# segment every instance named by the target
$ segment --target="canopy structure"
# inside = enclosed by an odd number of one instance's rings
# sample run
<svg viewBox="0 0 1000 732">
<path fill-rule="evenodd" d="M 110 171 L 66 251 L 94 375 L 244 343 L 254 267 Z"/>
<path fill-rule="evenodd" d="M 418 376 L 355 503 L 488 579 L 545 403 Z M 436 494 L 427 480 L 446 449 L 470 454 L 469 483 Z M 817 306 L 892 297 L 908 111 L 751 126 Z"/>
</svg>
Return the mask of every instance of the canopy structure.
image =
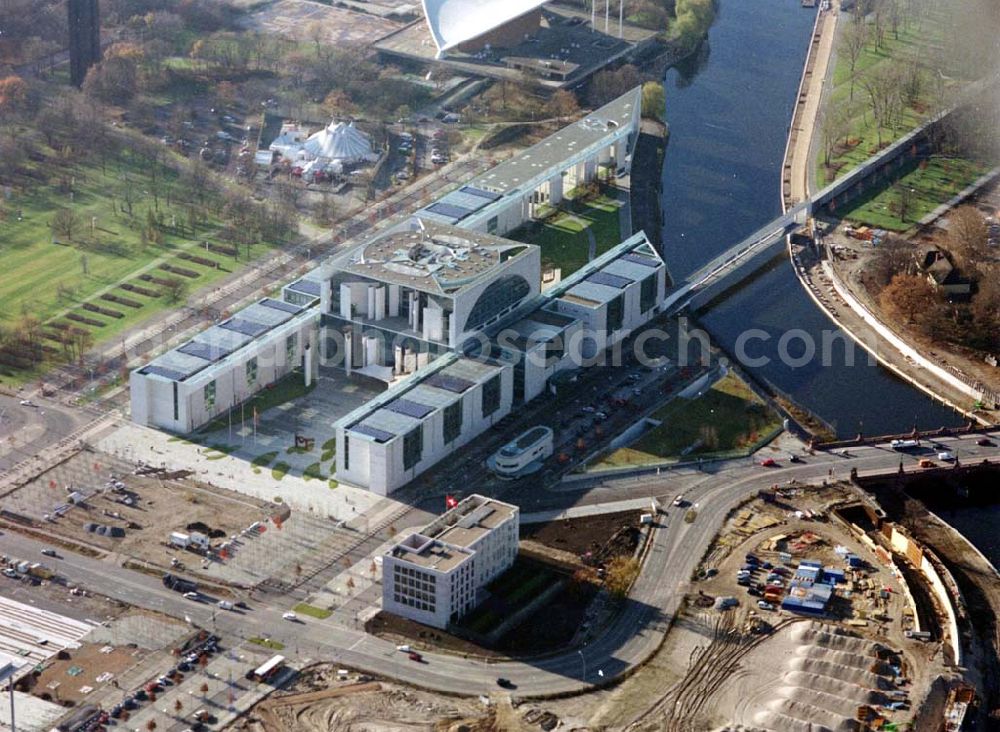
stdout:
<svg viewBox="0 0 1000 732">
<path fill-rule="evenodd" d="M 544 5 L 544 0 L 422 0 L 424 12 L 432 37 L 438 49 L 439 56 L 446 51 L 487 33 Z"/>
<path fill-rule="evenodd" d="M 303 150 L 308 158 L 321 158 L 346 163 L 376 160 L 378 156 L 374 152 L 368 137 L 351 123 L 333 123 L 309 137 L 303 146 Z"/>
</svg>

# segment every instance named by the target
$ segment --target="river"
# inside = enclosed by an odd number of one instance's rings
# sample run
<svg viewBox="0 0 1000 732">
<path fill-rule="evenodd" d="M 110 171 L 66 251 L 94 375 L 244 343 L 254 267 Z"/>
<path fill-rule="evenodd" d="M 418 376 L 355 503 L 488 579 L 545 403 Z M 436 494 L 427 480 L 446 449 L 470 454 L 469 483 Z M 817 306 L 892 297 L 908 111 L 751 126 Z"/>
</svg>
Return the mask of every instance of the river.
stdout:
<svg viewBox="0 0 1000 732">
<path fill-rule="evenodd" d="M 673 277 L 678 280 L 780 214 L 780 173 L 792 110 L 816 12 L 801 8 L 799 0 L 720 0 L 718 16 L 698 57 L 667 71 L 665 82 L 670 135 L 663 171 L 663 253 Z M 852 436 L 860 429 L 869 435 L 962 424 L 962 416 L 924 395 L 870 360 L 858 346 L 849 353 L 838 330 L 809 297 L 784 258 L 703 313 L 700 320 L 715 340 L 732 353 L 741 334 L 751 328 L 759 329 L 744 351 L 762 364 L 749 370 L 828 422 L 840 436 Z M 822 358 L 823 330 L 840 337 Z M 800 358 L 806 349 L 802 336 L 818 345 L 815 359 Z M 781 336 L 794 329 L 801 329 L 782 352 L 779 348 Z M 784 364 L 777 354 L 787 353 Z"/>
</svg>

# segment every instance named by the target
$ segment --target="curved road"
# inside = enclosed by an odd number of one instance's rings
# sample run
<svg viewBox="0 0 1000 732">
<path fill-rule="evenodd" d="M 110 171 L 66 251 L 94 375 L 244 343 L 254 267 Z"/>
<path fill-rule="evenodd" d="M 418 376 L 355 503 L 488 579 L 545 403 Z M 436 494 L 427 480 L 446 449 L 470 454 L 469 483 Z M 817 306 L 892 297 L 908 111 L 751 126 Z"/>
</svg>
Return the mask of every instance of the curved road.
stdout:
<svg viewBox="0 0 1000 732">
<path fill-rule="evenodd" d="M 732 507 L 748 495 L 793 478 L 803 483 L 824 479 L 832 467 L 842 476 L 853 466 L 863 475 L 897 470 L 901 459 L 911 472 L 921 456 L 897 453 L 884 446 L 852 448 L 850 457 L 825 453 L 805 458 L 810 462 L 770 470 L 742 461 L 716 474 L 692 474 L 683 491 L 698 515 L 690 525 L 681 519 L 687 509 L 668 509 L 655 531 L 642 571 L 622 611 L 604 633 L 581 648 L 538 659 L 494 663 L 452 655 L 427 653 L 423 664 L 411 661 L 390 643 L 355 629 L 353 616 L 338 611 L 326 620 L 283 621 L 281 615 L 291 602 L 276 598 L 249 602 L 254 609 L 245 613 L 216 611 L 213 604 L 193 602 L 163 588 L 158 579 L 128 570 L 107 561 L 70 554 L 49 563 L 69 580 L 129 603 L 180 617 L 188 616 L 199 625 L 245 639 L 262 635 L 285 643 L 285 655 L 293 658 L 331 661 L 427 688 L 454 693 L 478 694 L 496 691 L 496 677 L 503 676 L 515 682 L 517 696 L 532 696 L 579 691 L 594 683 L 610 679 L 643 660 L 656 650 L 687 588 L 689 578 Z M 675 493 L 682 476 L 667 475 L 605 483 L 578 503 L 589 503 L 595 493 L 598 501 L 613 492 L 615 500 L 641 495 L 663 497 L 666 492 Z M 1000 447 L 977 447 L 976 435 L 939 439 L 966 464 L 1000 457 Z M 34 559 L 45 544 L 10 532 L 0 535 L 0 552 Z M 615 511 L 613 500 L 606 507 Z"/>
</svg>

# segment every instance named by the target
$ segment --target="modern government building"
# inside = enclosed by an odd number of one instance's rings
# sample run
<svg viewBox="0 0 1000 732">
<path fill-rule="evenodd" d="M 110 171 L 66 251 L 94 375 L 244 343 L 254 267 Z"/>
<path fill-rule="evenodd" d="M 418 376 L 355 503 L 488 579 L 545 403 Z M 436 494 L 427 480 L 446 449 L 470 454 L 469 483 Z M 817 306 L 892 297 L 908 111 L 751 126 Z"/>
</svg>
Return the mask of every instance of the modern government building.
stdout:
<svg viewBox="0 0 1000 732">
<path fill-rule="evenodd" d="M 639 129 L 641 93 L 637 88 L 441 197 L 408 218 L 329 258 L 309 274 L 283 287 L 281 299 L 263 299 L 132 372 L 130 379 L 133 421 L 178 433 L 192 432 L 298 368 L 309 382 L 323 369 L 341 369 L 344 376 L 385 383 L 387 389 L 348 414 L 329 414 L 336 431 L 336 480 L 386 496 L 485 431 L 519 405 L 541 394 L 555 373 L 584 367 L 660 312 L 668 279 L 662 258 L 640 231 L 568 276 L 543 288 L 540 248 L 503 237 L 534 218 L 541 204 L 558 205 L 566 191 L 601 177 L 610 179 L 628 172 Z"/>
<path fill-rule="evenodd" d="M 517 555 L 519 531 L 519 510 L 516 506 L 474 494 L 467 497 L 419 531 L 398 542 L 382 558 L 383 610 L 443 629 L 477 606 L 483 588 L 512 565 Z"/>
</svg>

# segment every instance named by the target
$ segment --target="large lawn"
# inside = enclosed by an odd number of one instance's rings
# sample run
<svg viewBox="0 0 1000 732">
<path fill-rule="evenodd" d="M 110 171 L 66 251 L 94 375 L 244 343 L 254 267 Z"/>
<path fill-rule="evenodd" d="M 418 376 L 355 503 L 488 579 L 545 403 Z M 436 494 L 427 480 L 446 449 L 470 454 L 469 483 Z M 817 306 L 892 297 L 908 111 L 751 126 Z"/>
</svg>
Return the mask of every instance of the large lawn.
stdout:
<svg viewBox="0 0 1000 732">
<path fill-rule="evenodd" d="M 988 171 L 989 166 L 967 160 L 954 158 L 931 158 L 923 167 L 914 166 L 900 178 L 894 186 L 874 189 L 871 194 L 852 200 L 849 208 L 841 208 L 837 213 L 846 219 L 878 228 L 895 231 L 904 231 L 968 186 Z M 905 194 L 910 199 L 905 208 L 905 219 L 900 216 L 904 211 L 900 201 Z"/>
<path fill-rule="evenodd" d="M 534 222 L 509 234 L 511 238 L 540 246 L 543 269 L 550 267 L 560 268 L 563 278 L 584 266 L 589 260 L 591 235 L 595 243 L 595 257 L 621 243 L 621 233 L 619 219 L 620 203 L 603 195 L 589 201 L 567 205 L 545 219 L 544 223 Z"/>
<path fill-rule="evenodd" d="M 599 469 L 652 463 L 685 455 L 700 456 L 729 452 L 750 447 L 780 426 L 780 417 L 757 397 L 742 380 L 730 373 L 718 381 L 701 396 L 694 399 L 676 398 L 653 414 L 650 418 L 660 421 L 660 425 L 648 431 L 629 447 L 620 449 L 603 458 L 595 467 Z"/>
<path fill-rule="evenodd" d="M 74 164 L 58 164 L 55 151 L 46 151 L 51 157 L 29 169 L 35 179 L 15 188 L 0 206 L 0 267 L 0 328 L 15 328 L 26 314 L 35 317 L 48 328 L 78 327 L 90 331 L 93 344 L 108 340 L 164 308 L 180 306 L 185 295 L 217 280 L 268 250 L 264 244 L 238 250 L 238 258 L 204 248 L 202 241 L 216 243 L 220 221 L 213 215 L 193 228 L 189 227 L 187 196 L 175 170 L 165 164 L 139 158 L 123 148 L 102 167 L 97 160 Z M 52 222 L 60 208 L 72 211 L 76 222 L 71 236 L 54 233 Z M 149 211 L 162 215 L 161 240 L 155 244 L 142 236 Z M 183 281 L 181 297 L 171 297 L 162 284 L 141 277 Z M 32 374 L 5 369 L 4 382 L 30 378 Z M 107 313 L 86 311 L 84 303 L 106 309 Z M 163 270 L 162 265 L 184 269 L 184 274 Z M 109 301 L 104 295 L 122 298 L 129 303 Z M 73 319 L 74 315 L 93 322 L 86 323 Z M 124 212 L 131 203 L 131 215 Z M 183 258 L 194 256 L 202 262 Z"/>
<path fill-rule="evenodd" d="M 823 149 L 818 152 L 816 181 L 821 186 L 846 173 L 879 151 L 879 142 L 885 146 L 920 124 L 930 101 L 931 71 L 926 71 L 923 76 L 923 93 L 916 103 L 903 109 L 895 126 L 878 130 L 871 113 L 867 94 L 862 82 L 865 76 L 886 68 L 908 64 L 912 58 L 918 58 L 940 43 L 941 27 L 945 12 L 943 8 L 930 10 L 920 22 L 904 22 L 899 29 L 898 38 L 889 30 L 885 31 L 883 43 L 877 49 L 873 40 L 869 41 L 857 60 L 852 94 L 851 71 L 848 57 L 842 46 L 838 48 L 832 81 L 833 87 L 825 103 L 826 110 L 852 110 L 848 125 L 848 145 L 841 145 L 831 158 L 830 168 L 826 168 Z M 845 25 L 853 21 L 845 14 L 838 22 Z"/>
</svg>

